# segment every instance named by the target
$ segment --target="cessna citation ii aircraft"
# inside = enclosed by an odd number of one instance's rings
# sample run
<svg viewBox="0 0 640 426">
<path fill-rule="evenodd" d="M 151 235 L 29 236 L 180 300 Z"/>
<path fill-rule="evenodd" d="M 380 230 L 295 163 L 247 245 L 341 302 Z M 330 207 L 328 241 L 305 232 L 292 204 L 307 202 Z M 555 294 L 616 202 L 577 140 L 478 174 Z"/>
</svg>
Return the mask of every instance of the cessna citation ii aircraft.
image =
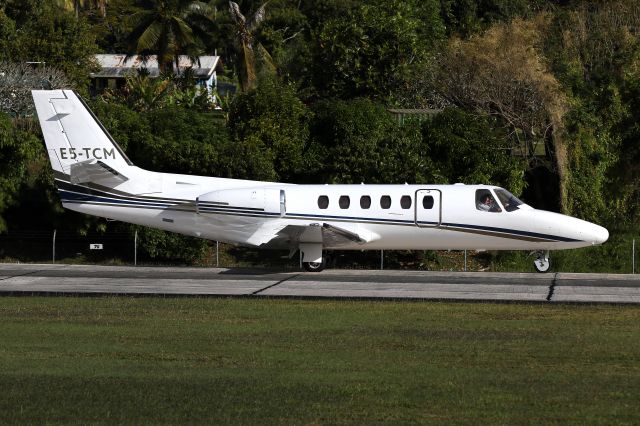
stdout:
<svg viewBox="0 0 640 426">
<path fill-rule="evenodd" d="M 255 247 L 288 249 L 291 257 L 300 249 L 304 266 L 309 271 L 321 271 L 325 266 L 324 249 L 350 250 L 415 249 L 529 250 L 538 253 L 534 262 L 537 271 L 544 272 L 550 268 L 549 250 L 576 248 L 601 244 L 609 238 L 606 228 L 576 218 L 531 208 L 503 188 L 484 185 L 300 185 L 152 172 L 135 167 L 82 99 L 70 90 L 32 91 L 58 190 L 64 207 L 79 212 L 208 239 Z"/>
</svg>

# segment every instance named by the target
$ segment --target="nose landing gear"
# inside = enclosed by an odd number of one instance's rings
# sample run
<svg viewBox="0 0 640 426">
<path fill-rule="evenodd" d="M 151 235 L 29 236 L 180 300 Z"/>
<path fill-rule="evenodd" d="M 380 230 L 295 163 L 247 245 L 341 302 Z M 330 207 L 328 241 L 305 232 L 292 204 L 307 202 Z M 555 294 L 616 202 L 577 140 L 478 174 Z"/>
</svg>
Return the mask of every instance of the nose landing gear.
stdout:
<svg viewBox="0 0 640 426">
<path fill-rule="evenodd" d="M 545 251 L 539 251 L 535 252 L 536 258 L 534 261 L 534 266 L 537 272 L 544 273 L 550 270 L 551 262 L 549 256 L 549 250 Z"/>
</svg>

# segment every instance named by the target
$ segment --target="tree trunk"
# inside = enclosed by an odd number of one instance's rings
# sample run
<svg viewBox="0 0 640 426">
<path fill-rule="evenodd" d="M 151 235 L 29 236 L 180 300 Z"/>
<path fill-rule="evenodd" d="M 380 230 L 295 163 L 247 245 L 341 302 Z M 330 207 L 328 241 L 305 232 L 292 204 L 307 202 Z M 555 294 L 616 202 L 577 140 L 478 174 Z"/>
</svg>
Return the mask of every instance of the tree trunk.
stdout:
<svg viewBox="0 0 640 426">
<path fill-rule="evenodd" d="M 552 137 L 555 152 L 554 154 L 558 176 L 559 194 L 559 211 L 564 214 L 569 214 L 567 202 L 568 197 L 567 190 L 567 182 L 569 177 L 568 156 L 566 144 L 563 138 L 563 131 L 559 128 L 555 128 Z"/>
</svg>

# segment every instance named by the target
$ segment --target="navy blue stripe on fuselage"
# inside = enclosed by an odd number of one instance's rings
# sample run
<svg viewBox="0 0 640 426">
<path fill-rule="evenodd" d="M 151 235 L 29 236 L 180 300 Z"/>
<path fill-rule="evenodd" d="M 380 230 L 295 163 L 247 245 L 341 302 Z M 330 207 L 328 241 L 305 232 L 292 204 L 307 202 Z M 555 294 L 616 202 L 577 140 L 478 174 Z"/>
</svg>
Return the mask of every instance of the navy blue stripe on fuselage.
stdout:
<svg viewBox="0 0 640 426">
<path fill-rule="evenodd" d="M 518 236 L 562 242 L 577 242 L 582 241 L 574 239 L 552 235 L 536 233 L 534 232 L 495 227 L 452 223 L 442 223 L 442 225 L 451 228 L 458 228 L 476 231 L 480 231 L 498 233 L 506 233 Z"/>
<path fill-rule="evenodd" d="M 417 226 L 413 219 L 387 219 L 383 218 L 361 217 L 348 216 L 328 215 L 309 214 L 297 213 L 288 213 L 284 217 L 294 219 L 315 220 L 320 219 L 337 221 L 348 222 L 362 222 L 371 223 L 388 224 L 412 226 Z M 432 222 L 425 222 L 423 223 L 435 225 L 438 223 Z"/>
<path fill-rule="evenodd" d="M 218 207 L 203 207 L 205 208 L 199 206 L 198 209 L 199 213 L 207 213 L 216 214 L 216 213 L 232 215 L 240 214 L 249 215 L 257 217 L 280 217 L 280 213 L 270 212 L 265 212 L 264 209 L 260 209 L 237 207 L 230 206 Z"/>
<path fill-rule="evenodd" d="M 98 202 L 104 202 L 112 204 L 137 206 L 154 208 L 167 208 L 176 205 L 175 203 L 170 203 L 158 201 L 158 202 L 134 200 L 130 200 L 114 196 L 100 196 L 59 189 L 60 196 L 63 202 L 79 203 Z"/>
<path fill-rule="evenodd" d="M 174 204 L 188 202 L 188 200 L 170 198 L 147 196 L 136 196 L 118 191 L 114 191 L 110 192 L 106 190 L 73 184 L 59 179 L 54 179 L 59 190 L 64 190 L 71 191 L 76 193 L 99 196 L 104 196 L 135 201 Z"/>
<path fill-rule="evenodd" d="M 222 211 L 226 211 L 232 209 L 240 209 L 248 211 L 257 212 L 264 212 L 264 208 L 243 207 L 215 204 L 208 204 L 198 202 L 198 207 L 199 211 L 210 209 L 214 209 Z"/>
<path fill-rule="evenodd" d="M 160 210 L 169 210 L 190 211 L 195 213 L 195 204 L 189 200 L 180 200 L 183 202 L 167 202 L 160 199 L 153 201 L 153 197 L 147 197 L 140 199 L 136 199 L 132 197 L 124 197 L 114 194 L 98 195 L 96 190 L 91 190 L 92 193 L 71 191 L 63 189 L 59 189 L 61 200 L 65 203 L 88 204 L 100 205 L 123 206 L 134 208 L 146 208 Z M 279 216 L 279 213 L 265 213 L 263 209 L 215 205 L 199 208 L 200 212 L 225 212 L 229 214 L 259 217 L 264 215 L 271 216 Z"/>
<path fill-rule="evenodd" d="M 194 201 L 183 199 L 172 199 L 168 202 L 166 198 L 125 196 L 105 192 L 63 182 L 65 187 L 73 188 L 73 191 L 59 188 L 61 200 L 66 203 L 121 206 L 123 207 L 186 211 L 196 212 Z M 450 223 L 444 222 L 440 224 L 440 228 L 464 232 L 481 233 L 496 237 L 523 239 L 551 242 L 581 242 L 578 240 L 559 236 L 512 229 L 468 224 Z M 438 222 L 419 221 L 417 222 L 413 219 L 391 219 L 368 217 L 362 217 L 297 213 L 286 213 L 282 218 L 297 220 L 321 220 L 344 222 L 353 222 L 402 226 L 419 226 L 438 227 Z M 280 213 L 265 212 L 263 209 L 218 205 L 214 203 L 205 203 L 208 205 L 198 206 L 198 212 L 209 214 L 234 215 L 250 217 L 263 217 L 267 218 L 280 217 Z"/>
</svg>

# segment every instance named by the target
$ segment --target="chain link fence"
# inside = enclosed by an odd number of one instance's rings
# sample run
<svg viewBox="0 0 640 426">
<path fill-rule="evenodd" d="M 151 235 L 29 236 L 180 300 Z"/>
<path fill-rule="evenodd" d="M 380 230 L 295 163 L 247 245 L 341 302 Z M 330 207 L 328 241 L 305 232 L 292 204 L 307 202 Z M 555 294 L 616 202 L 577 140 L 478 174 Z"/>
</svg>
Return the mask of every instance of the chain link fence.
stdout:
<svg viewBox="0 0 640 426">
<path fill-rule="evenodd" d="M 90 263 L 113 263 L 132 264 L 136 263 L 136 240 L 130 233 L 120 232 L 79 234 L 71 231 L 57 230 L 15 230 L 0 234 L 0 258 L 9 261 L 39 262 Z"/>
<path fill-rule="evenodd" d="M 149 256 L 141 245 L 137 232 L 91 232 L 81 235 L 74 231 L 58 230 L 13 230 L 0 235 L 0 261 L 9 262 L 113 264 L 131 265 L 144 264 L 175 264 L 175 262 Z M 301 266 L 299 252 L 290 258 L 288 251 L 276 250 L 263 250 L 209 241 L 207 253 L 196 264 L 200 266 L 221 267 L 260 267 L 289 270 L 299 270 Z M 420 252 L 371 250 L 373 251 L 327 251 L 328 266 L 334 268 L 359 269 L 424 269 L 424 262 L 433 260 L 431 255 Z M 463 269 L 452 263 L 447 269 Z"/>
<path fill-rule="evenodd" d="M 171 265 L 192 265 L 214 267 L 230 267 L 265 268 L 283 270 L 299 270 L 301 264 L 298 253 L 290 258 L 287 251 L 257 249 L 209 241 L 201 259 L 191 262 L 170 260 L 148 254 L 138 235 L 138 231 L 122 232 L 114 231 L 79 234 L 75 231 L 59 230 L 14 230 L 0 234 L 0 262 L 107 264 L 134 265 L 140 264 Z M 532 259 L 527 252 L 514 252 L 510 254 L 501 252 L 449 251 L 383 251 L 379 250 L 361 251 L 343 251 L 333 250 L 327 252 L 329 268 L 352 269 L 392 269 L 458 271 L 480 271 L 495 270 L 532 272 Z M 558 251 L 552 253 L 552 257 L 559 261 L 561 267 L 555 270 L 578 272 L 607 272 L 635 274 L 638 269 L 636 239 L 628 237 L 618 241 L 611 241 L 600 247 L 582 249 L 564 252 Z M 599 267 L 592 260 L 600 262 Z"/>
</svg>

